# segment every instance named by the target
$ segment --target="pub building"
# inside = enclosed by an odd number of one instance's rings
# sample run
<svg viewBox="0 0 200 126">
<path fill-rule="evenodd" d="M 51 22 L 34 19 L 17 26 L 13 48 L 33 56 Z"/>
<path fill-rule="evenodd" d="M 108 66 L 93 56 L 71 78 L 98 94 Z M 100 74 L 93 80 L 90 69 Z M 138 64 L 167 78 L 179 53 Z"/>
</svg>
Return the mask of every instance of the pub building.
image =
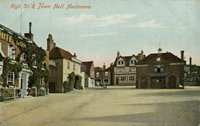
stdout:
<svg viewBox="0 0 200 126">
<path fill-rule="evenodd" d="M 26 62 L 26 54 L 22 53 L 21 55 L 20 50 L 21 49 L 26 48 L 28 42 L 29 43 L 34 43 L 33 39 L 33 35 L 31 32 L 31 23 L 29 23 L 29 33 L 25 33 L 25 36 L 22 35 L 8 28 L 1 24 L 0 25 L 0 76 L 0 88 L 4 87 L 14 88 L 20 90 L 19 96 L 22 97 L 23 97 L 27 96 L 28 92 L 27 90 L 28 88 L 29 77 L 31 76 L 32 72 L 28 66 Z M 5 76 L 3 80 L 3 73 L 4 67 L 8 67 L 7 66 L 4 62 L 4 59 L 7 59 L 5 58 L 9 59 L 9 63 L 8 64 L 17 64 L 22 63 L 22 68 L 20 72 L 18 74 L 20 75 L 15 75 L 15 72 L 11 71 L 8 70 L 7 75 L 7 80 L 5 81 L 3 81 L 5 78 Z M 18 61 L 17 59 L 18 56 Z"/>
</svg>

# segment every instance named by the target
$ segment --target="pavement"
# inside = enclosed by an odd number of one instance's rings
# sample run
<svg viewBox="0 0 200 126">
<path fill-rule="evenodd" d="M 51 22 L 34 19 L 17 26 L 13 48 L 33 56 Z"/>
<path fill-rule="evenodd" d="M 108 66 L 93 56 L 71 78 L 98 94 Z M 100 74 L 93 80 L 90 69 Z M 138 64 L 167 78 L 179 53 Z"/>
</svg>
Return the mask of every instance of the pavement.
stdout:
<svg viewBox="0 0 200 126">
<path fill-rule="evenodd" d="M 63 94 L 50 94 L 46 96 L 28 98 L 24 98 L 3 102 L 0 103 L 0 126 L 200 126 L 200 87 L 187 87 L 184 89 L 136 89 L 133 87 L 108 87 L 109 88 L 105 89 L 98 87 L 82 90 L 84 91 L 73 91 L 69 93 Z"/>
</svg>

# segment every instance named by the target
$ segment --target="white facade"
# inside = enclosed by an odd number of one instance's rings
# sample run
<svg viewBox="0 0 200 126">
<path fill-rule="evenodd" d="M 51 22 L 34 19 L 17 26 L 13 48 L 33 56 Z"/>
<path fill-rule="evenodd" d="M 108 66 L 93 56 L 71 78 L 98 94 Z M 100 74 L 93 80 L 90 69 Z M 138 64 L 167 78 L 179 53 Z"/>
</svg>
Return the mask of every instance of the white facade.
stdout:
<svg viewBox="0 0 200 126">
<path fill-rule="evenodd" d="M 138 61 L 136 57 L 134 56 L 124 57 L 120 56 L 116 61 L 116 66 L 114 68 L 114 82 L 116 85 L 125 84 L 129 84 L 133 85 L 136 84 L 136 62 Z"/>
</svg>

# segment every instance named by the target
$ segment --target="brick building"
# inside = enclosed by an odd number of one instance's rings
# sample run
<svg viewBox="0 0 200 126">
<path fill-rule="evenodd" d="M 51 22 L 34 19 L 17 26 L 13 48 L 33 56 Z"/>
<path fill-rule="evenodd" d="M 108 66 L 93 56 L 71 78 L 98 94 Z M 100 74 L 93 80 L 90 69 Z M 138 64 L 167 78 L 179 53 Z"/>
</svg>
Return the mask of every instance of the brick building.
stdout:
<svg viewBox="0 0 200 126">
<path fill-rule="evenodd" d="M 136 66 L 137 76 L 137 88 L 180 88 L 180 84 L 182 88 L 183 87 L 184 87 L 183 81 L 184 75 L 184 63 L 185 65 L 184 56 L 184 51 L 181 51 L 181 58 L 180 58 L 169 52 L 164 53 L 160 52 L 162 51 L 159 47 L 158 53 L 149 54 L 149 55 L 138 62 Z"/>
<path fill-rule="evenodd" d="M 29 78 L 32 74 L 32 72 L 30 68 L 27 63 L 27 54 L 21 51 L 25 49 L 26 49 L 29 44 L 33 44 L 37 46 L 33 40 L 33 35 L 31 31 L 31 23 L 29 23 L 29 32 L 24 34 L 25 36 L 22 35 L 0 24 L 0 72 L 1 78 L 6 78 L 4 77 L 3 77 L 6 71 L 8 72 L 6 80 L 1 79 L 1 83 L 0 86 L 5 85 L 6 85 L 6 87 L 18 89 L 20 90 L 21 97 L 23 97 L 27 95 L 27 90 L 30 85 L 29 84 Z M 45 61 L 42 62 L 47 65 L 48 65 L 48 56 L 47 58 L 46 56 Z M 17 70 L 16 71 L 17 66 L 22 68 L 21 71 L 16 72 Z M 43 78 L 41 76 L 41 83 L 43 83 L 44 85 L 42 86 L 46 87 L 46 86 L 43 82 Z M 6 64 L 3 63 L 6 61 L 7 58 L 9 62 Z M 14 67 L 12 66 L 13 64 L 14 66 Z M 34 55 L 36 54 L 31 54 Z"/>
</svg>

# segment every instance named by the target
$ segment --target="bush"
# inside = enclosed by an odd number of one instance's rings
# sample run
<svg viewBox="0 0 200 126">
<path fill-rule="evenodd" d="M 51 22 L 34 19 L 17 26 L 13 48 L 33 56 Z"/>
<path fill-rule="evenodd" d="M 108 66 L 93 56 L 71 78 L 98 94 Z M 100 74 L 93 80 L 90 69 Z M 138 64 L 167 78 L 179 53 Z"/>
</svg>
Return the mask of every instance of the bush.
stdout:
<svg viewBox="0 0 200 126">
<path fill-rule="evenodd" d="M 72 73 L 68 75 L 69 82 L 65 81 L 63 84 L 64 89 L 64 93 L 69 92 L 72 90 L 73 90 L 75 83 L 75 75 L 73 71 Z"/>
<path fill-rule="evenodd" d="M 42 87 L 38 89 L 38 96 L 45 96 L 46 94 L 46 89 L 43 87 Z"/>
<path fill-rule="evenodd" d="M 82 80 L 82 77 L 78 75 L 77 75 L 75 79 L 76 79 L 75 86 L 76 89 L 83 90 L 83 88 L 81 84 Z"/>
</svg>

